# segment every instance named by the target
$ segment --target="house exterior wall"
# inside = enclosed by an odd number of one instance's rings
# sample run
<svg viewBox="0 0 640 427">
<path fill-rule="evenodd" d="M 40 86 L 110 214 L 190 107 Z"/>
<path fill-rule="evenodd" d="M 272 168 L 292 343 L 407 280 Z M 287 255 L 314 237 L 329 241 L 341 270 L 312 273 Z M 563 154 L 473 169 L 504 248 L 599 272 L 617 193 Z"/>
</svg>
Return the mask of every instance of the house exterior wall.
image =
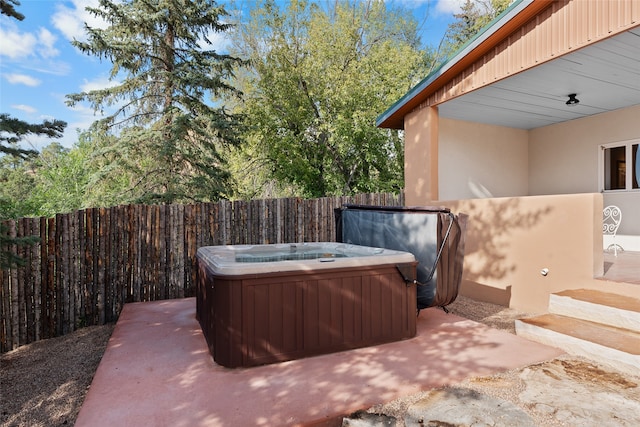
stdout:
<svg viewBox="0 0 640 427">
<path fill-rule="evenodd" d="M 439 200 L 471 199 L 491 197 L 524 196 L 528 195 L 529 164 L 528 159 L 528 132 L 524 130 L 441 118 L 439 124 Z"/>
<path fill-rule="evenodd" d="M 632 107 L 539 128 L 529 131 L 529 195 L 543 195 L 600 192 L 599 179 L 600 175 L 599 162 L 600 145 L 605 144 L 640 139 L 640 105 Z M 640 219 L 635 218 L 640 210 L 640 190 L 636 191 L 614 192 L 604 192 L 604 204 L 617 204 L 622 210 L 624 216 L 618 234 L 640 236 Z"/>
<path fill-rule="evenodd" d="M 405 162 L 404 166 L 405 184 L 411 182 L 411 186 L 405 185 L 405 203 L 410 206 L 428 205 L 431 200 L 439 199 L 438 188 L 438 138 L 439 120 L 436 108 L 427 108 L 411 112 L 405 119 L 406 124 L 405 135 Z"/>
<path fill-rule="evenodd" d="M 603 204 L 602 193 L 587 193 L 583 194 L 461 200 L 439 203 L 457 213 L 461 212 L 469 215 L 467 227 L 463 276 L 461 295 L 510 307 L 529 313 L 547 312 L 549 294 L 568 289 L 598 289 L 640 298 L 640 286 L 606 281 L 595 278 L 603 276 L 603 262 L 601 222 Z M 550 270 L 546 276 L 541 275 L 542 268 Z"/>
<path fill-rule="evenodd" d="M 558 0 L 550 2 L 541 0 L 530 4 L 537 9 L 525 19 L 510 21 L 496 33 L 454 63 L 385 118 L 381 127 L 404 126 L 406 134 L 412 137 L 406 152 L 406 165 L 413 171 L 405 176 L 406 205 L 438 204 L 469 215 L 462 289 L 461 294 L 478 300 L 492 302 L 532 313 L 547 311 L 549 293 L 570 289 L 601 289 L 640 298 L 640 286 L 596 280 L 603 272 L 602 208 L 614 200 L 623 210 L 623 232 L 640 236 L 640 222 L 634 218 L 640 210 L 640 192 L 599 193 L 598 145 L 640 138 L 640 105 L 530 131 L 524 131 L 438 118 L 437 105 L 451 99 L 638 26 L 640 19 L 640 0 Z M 438 154 L 439 164 L 430 167 L 423 159 L 433 160 L 434 151 Z M 425 183 L 438 183 L 437 191 L 426 190 Z M 550 270 L 545 277 L 539 273 L 544 267 Z M 414 137 L 428 134 L 426 141 Z M 428 122 L 437 127 L 429 130 Z M 398 125 L 398 115 L 404 120 Z"/>
</svg>

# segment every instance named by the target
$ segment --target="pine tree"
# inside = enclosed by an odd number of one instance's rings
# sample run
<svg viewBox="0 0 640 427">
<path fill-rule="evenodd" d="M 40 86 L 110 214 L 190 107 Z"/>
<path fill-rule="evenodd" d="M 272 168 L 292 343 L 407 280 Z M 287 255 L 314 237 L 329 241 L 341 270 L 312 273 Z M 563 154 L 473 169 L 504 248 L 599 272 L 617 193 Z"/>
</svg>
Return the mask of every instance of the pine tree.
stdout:
<svg viewBox="0 0 640 427">
<path fill-rule="evenodd" d="M 19 6 L 20 2 L 16 0 L 0 0 L 0 13 L 7 15 L 21 21 L 26 17 L 15 9 L 14 5 Z"/>
<path fill-rule="evenodd" d="M 47 119 L 40 124 L 31 124 L 21 120 L 11 117 L 5 113 L 0 113 L 0 153 L 22 158 L 33 156 L 39 154 L 35 150 L 20 148 L 19 143 L 26 135 L 33 135 L 46 136 L 50 138 L 60 138 L 63 134 L 66 122 L 59 120 L 48 121 Z"/>
<path fill-rule="evenodd" d="M 494 19 L 507 9 L 513 0 L 466 0 L 461 7 L 461 11 L 453 16 L 457 19 L 448 26 L 447 30 L 441 45 L 439 58 L 445 59 L 454 53 L 469 41 Z"/>
<path fill-rule="evenodd" d="M 228 14 L 224 8 L 209 0 L 137 0 L 121 1 L 100 0 L 99 7 L 86 9 L 109 24 L 105 29 L 86 27 L 88 42 L 74 41 L 74 45 L 84 53 L 112 62 L 111 79 L 120 83 L 108 88 L 68 95 L 68 105 L 87 100 L 96 111 L 112 108 L 112 112 L 94 124 L 100 132 L 109 132 L 118 138 L 110 148 L 116 166 L 130 177 L 130 201 L 171 203 L 177 201 L 218 199 L 228 191 L 228 177 L 220 151 L 225 145 L 237 143 L 236 132 L 239 121 L 237 117 L 204 96 L 239 96 L 239 92 L 229 84 L 234 69 L 242 60 L 210 50 L 210 36 L 228 31 L 229 26 L 220 19 Z"/>
</svg>

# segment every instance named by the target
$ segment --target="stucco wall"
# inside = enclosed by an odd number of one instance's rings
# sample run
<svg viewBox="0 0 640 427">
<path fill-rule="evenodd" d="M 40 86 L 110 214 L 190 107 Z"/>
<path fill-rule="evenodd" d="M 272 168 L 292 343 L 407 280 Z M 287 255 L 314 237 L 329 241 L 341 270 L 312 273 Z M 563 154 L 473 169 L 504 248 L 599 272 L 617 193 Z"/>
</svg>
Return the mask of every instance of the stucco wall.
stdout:
<svg viewBox="0 0 640 427">
<path fill-rule="evenodd" d="M 601 114 L 531 130 L 529 134 L 529 195 L 544 195 L 599 192 L 599 145 L 631 140 L 640 138 L 640 105 Z M 640 212 L 640 191 L 626 192 L 604 193 L 604 204 L 617 204 L 622 208 L 624 217 L 619 234 L 640 235 L 640 220 L 634 218 L 634 213 Z"/>
<path fill-rule="evenodd" d="M 529 140 L 529 195 L 580 193 L 601 191 L 598 187 L 598 157 L 600 145 L 640 138 L 640 105 L 633 107 L 587 117 L 531 130 Z"/>
<path fill-rule="evenodd" d="M 438 136 L 439 122 L 436 108 L 425 108 L 414 111 L 405 117 L 405 162 L 404 169 L 405 183 L 411 183 L 411 185 L 405 185 L 405 202 L 410 206 L 428 205 L 431 200 L 438 199 L 438 185 L 436 172 L 438 168 Z"/>
<path fill-rule="evenodd" d="M 523 196 L 528 194 L 528 132 L 524 130 L 439 118 L 439 170 L 438 175 L 440 200 L 468 199 L 492 197 Z"/>
<path fill-rule="evenodd" d="M 596 289 L 640 297 L 640 286 L 594 279 L 603 274 L 604 266 L 601 229 L 602 195 L 598 193 L 549 196 L 463 200 L 438 203 L 450 208 L 455 213 L 463 212 L 469 215 L 467 230 L 464 267 L 461 294 L 478 300 L 491 302 L 532 313 L 547 311 L 549 293 L 570 289 Z M 546 276 L 541 275 L 542 268 L 550 270 Z"/>
</svg>

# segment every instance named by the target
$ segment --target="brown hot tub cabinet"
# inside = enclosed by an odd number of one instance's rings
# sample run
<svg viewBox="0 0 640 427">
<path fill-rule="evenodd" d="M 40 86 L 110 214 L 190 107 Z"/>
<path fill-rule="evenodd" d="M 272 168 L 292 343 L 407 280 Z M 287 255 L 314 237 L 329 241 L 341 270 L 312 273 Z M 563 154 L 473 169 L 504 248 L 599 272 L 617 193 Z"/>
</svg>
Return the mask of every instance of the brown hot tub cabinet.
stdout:
<svg viewBox="0 0 640 427">
<path fill-rule="evenodd" d="M 247 263 L 249 273 L 242 274 L 242 264 L 225 270 L 212 254 L 221 249 L 233 252 L 233 247 L 204 247 L 197 251 L 197 315 L 210 351 L 216 363 L 229 368 L 254 366 L 385 343 L 414 337 L 416 333 L 416 286 L 407 284 L 403 278 L 415 279 L 417 262 L 411 254 L 395 251 L 392 258 L 378 257 L 378 261 L 356 257 L 347 263 L 348 258 L 285 262 L 286 267 L 274 267 L 274 262 L 263 262 L 272 266 L 264 272 L 255 272 L 261 263 Z M 258 245 L 263 247 L 276 245 Z"/>
</svg>

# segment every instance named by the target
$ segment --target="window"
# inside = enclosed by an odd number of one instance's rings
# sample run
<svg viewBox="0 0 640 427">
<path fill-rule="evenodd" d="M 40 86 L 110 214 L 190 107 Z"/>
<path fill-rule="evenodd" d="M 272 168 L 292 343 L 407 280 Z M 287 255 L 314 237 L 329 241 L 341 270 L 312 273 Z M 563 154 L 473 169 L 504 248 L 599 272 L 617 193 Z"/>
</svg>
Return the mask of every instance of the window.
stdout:
<svg viewBox="0 0 640 427">
<path fill-rule="evenodd" d="M 601 163 L 601 189 L 605 191 L 626 191 L 634 189 L 640 189 L 640 166 L 639 162 L 640 158 L 639 152 L 640 140 L 633 140 L 624 142 L 609 144 L 601 146 L 602 150 Z"/>
</svg>

